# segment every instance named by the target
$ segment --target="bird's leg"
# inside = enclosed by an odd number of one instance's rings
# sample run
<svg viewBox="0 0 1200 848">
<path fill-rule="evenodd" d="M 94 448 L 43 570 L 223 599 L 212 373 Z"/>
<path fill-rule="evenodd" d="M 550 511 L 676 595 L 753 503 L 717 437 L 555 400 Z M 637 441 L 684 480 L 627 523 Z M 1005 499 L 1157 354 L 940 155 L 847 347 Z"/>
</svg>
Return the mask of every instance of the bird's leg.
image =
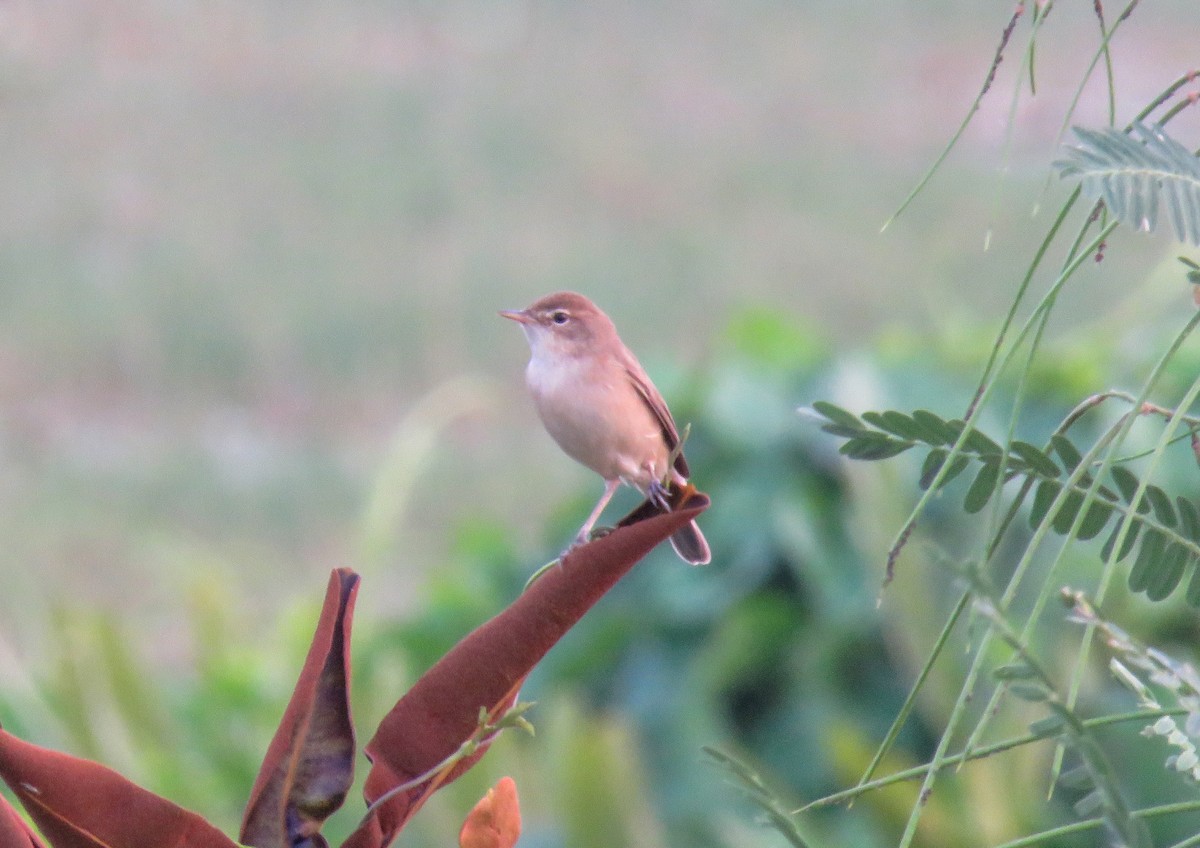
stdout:
<svg viewBox="0 0 1200 848">
<path fill-rule="evenodd" d="M 600 499 L 575 538 L 574 545 L 586 543 L 589 539 L 593 527 L 620 484 L 620 478 L 615 478 L 610 480 L 605 479 L 605 489 Z"/>
</svg>

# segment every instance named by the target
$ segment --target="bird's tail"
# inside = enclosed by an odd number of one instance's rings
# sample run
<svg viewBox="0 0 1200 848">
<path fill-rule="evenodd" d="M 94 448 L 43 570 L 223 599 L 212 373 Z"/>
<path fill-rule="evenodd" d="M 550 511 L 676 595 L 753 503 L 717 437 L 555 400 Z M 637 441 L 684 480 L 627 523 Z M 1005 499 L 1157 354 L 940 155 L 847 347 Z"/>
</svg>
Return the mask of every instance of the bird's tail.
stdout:
<svg viewBox="0 0 1200 848">
<path fill-rule="evenodd" d="M 711 562 L 711 551 L 706 539 L 694 520 L 671 536 L 670 540 L 673 548 L 680 558 L 691 565 L 703 565 Z M 662 492 L 659 505 L 667 511 L 676 511 L 697 491 L 687 480 L 681 477 L 672 481 L 668 489 Z M 655 497 L 652 491 L 651 498 Z"/>
<path fill-rule="evenodd" d="M 627 526 L 652 517 L 657 514 L 673 512 L 681 508 L 698 492 L 686 479 L 670 480 L 669 485 L 651 484 L 646 499 L 634 510 L 619 521 L 617 526 Z M 707 541 L 694 520 L 672 534 L 670 541 L 678 556 L 691 565 L 702 565 L 711 562 L 711 551 Z"/>
<path fill-rule="evenodd" d="M 711 551 L 706 539 L 694 520 L 671 536 L 670 540 L 673 548 L 679 557 L 691 565 L 701 565 L 708 564 L 711 560 Z"/>
</svg>

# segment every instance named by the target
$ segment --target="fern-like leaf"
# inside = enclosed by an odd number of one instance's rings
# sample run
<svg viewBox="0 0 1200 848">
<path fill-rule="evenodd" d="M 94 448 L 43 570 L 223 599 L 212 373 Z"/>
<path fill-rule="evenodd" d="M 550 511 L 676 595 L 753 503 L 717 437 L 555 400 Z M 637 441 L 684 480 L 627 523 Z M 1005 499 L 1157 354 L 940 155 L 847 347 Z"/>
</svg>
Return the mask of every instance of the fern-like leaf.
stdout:
<svg viewBox="0 0 1200 848">
<path fill-rule="evenodd" d="M 739 785 L 748 800 L 759 808 L 764 817 L 764 824 L 773 828 L 788 841 L 793 848 L 808 848 L 808 844 L 793 814 L 788 812 L 789 806 L 776 796 L 752 768 L 733 757 L 714 748 L 704 746 L 702 750 L 712 763 L 724 769 L 732 780 Z"/>
<path fill-rule="evenodd" d="M 845 440 L 839 452 L 855 460 L 886 460 L 920 445 L 928 448 L 918 480 L 920 488 L 928 490 L 940 473 L 939 488 L 944 487 L 975 463 L 979 465 L 963 498 L 964 512 L 975 514 L 1005 490 L 1003 484 L 1017 477 L 1028 478 L 1032 493 L 1028 516 L 1033 529 L 1048 521 L 1053 532 L 1086 541 L 1113 527 L 1099 554 L 1104 562 L 1120 562 L 1137 550 L 1128 578 L 1129 588 L 1155 602 L 1167 598 L 1186 582 L 1186 598 L 1194 606 L 1200 606 L 1200 509 L 1187 498 L 1172 498 L 1159 486 L 1143 483 L 1122 463 L 1109 468 L 1110 486 L 1100 486 L 1089 496 L 1095 482 L 1091 474 L 1079 468 L 1084 456 L 1065 434 L 1054 434 L 1047 450 L 1014 439 L 1006 451 L 985 433 L 972 428 L 949 467 L 942 471 L 950 453 L 946 446 L 955 443 L 966 425 L 959 419 L 946 420 L 924 409 L 908 415 L 895 411 L 864 412 L 860 417 L 826 402 L 817 402 L 811 411 L 823 430 Z M 1075 477 L 1061 501 L 1066 475 Z"/>
<path fill-rule="evenodd" d="M 1078 177 L 1083 193 L 1094 199 L 1102 199 L 1110 211 L 1121 221 L 1147 232 L 1153 232 L 1157 226 L 1160 206 L 1164 206 L 1177 239 L 1200 246 L 1200 160 L 1184 146 L 1167 135 L 1160 125 L 1147 126 L 1139 123 L 1133 126 L 1133 136 L 1112 128 L 1097 130 L 1074 127 L 1081 144 L 1067 148 L 1067 158 L 1054 163 L 1062 177 Z"/>
</svg>

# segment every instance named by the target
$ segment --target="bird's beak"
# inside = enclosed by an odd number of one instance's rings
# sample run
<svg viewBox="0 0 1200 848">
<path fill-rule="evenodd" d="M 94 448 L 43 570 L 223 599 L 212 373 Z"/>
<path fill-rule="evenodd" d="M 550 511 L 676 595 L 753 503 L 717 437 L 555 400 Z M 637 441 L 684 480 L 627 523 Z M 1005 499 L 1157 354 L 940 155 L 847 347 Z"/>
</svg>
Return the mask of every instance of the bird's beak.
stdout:
<svg viewBox="0 0 1200 848">
<path fill-rule="evenodd" d="M 516 311 L 512 310 L 501 310 L 498 314 L 503 317 L 516 321 L 522 324 L 528 324 L 533 323 L 534 319 L 527 311 L 523 310 Z"/>
</svg>

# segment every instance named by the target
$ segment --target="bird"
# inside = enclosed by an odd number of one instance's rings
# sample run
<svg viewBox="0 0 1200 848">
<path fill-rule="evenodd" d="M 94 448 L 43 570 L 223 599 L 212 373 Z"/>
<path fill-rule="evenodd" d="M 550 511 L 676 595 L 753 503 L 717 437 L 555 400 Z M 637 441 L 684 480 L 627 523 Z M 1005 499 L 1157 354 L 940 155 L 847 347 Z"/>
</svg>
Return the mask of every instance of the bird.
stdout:
<svg viewBox="0 0 1200 848">
<path fill-rule="evenodd" d="M 622 482 L 633 487 L 664 510 L 669 510 L 675 495 L 687 488 L 690 471 L 682 452 L 679 432 L 665 401 L 633 353 L 623 344 L 611 319 L 586 296 L 573 292 L 561 291 L 544 296 L 523 310 L 503 310 L 498 314 L 519 323 L 532 353 L 525 371 L 526 383 L 545 429 L 567 455 L 604 478 L 604 492 L 577 535 L 572 546 L 587 542 L 602 512 Z M 687 563 L 698 565 L 711 562 L 711 549 L 695 521 L 691 521 L 670 537 L 675 552 Z"/>
</svg>

